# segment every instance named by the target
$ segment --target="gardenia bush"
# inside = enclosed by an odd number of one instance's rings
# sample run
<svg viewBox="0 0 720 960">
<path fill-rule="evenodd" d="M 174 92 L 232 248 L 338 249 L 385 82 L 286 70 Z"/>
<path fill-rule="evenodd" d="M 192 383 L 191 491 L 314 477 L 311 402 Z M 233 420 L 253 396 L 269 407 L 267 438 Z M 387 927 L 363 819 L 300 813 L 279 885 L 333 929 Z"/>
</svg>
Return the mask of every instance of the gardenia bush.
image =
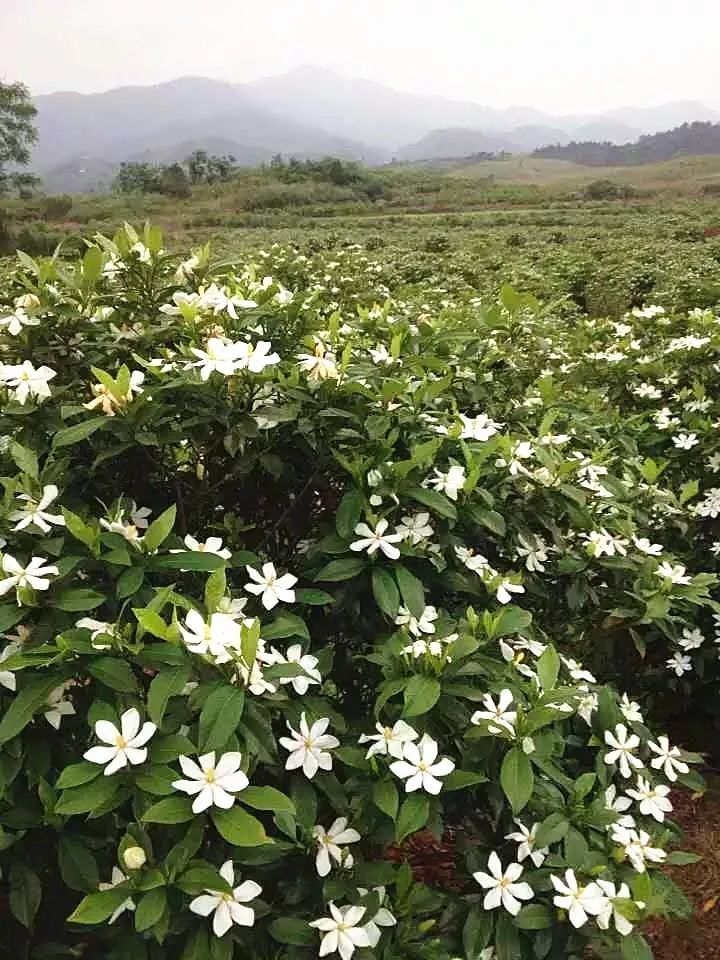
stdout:
<svg viewBox="0 0 720 960">
<path fill-rule="evenodd" d="M 691 755 L 645 724 L 641 704 L 604 682 L 625 676 L 639 693 L 716 690 L 713 520 L 720 511 L 715 378 L 717 320 L 707 311 L 677 318 L 644 310 L 621 320 L 562 325 L 532 300 L 507 289 L 488 307 L 426 288 L 415 298 L 385 287 L 382 268 L 354 247 L 309 258 L 284 247 L 258 253 L 254 263 L 212 265 L 207 247 L 181 262 L 164 251 L 158 230 L 126 227 L 113 240 L 95 236 L 80 261 L 21 259 L 1 286 L 3 532 L 0 616 L 0 852 L 3 947 L 16 957 L 205 960 L 340 957 L 344 960 L 581 958 L 589 945 L 603 958 L 652 956 L 639 928 L 645 917 L 686 913 L 688 903 L 661 867 L 688 860 L 671 817 L 670 787 L 703 788 Z M 451 852 L 449 868 L 418 877 L 416 850 L 439 841 Z"/>
</svg>

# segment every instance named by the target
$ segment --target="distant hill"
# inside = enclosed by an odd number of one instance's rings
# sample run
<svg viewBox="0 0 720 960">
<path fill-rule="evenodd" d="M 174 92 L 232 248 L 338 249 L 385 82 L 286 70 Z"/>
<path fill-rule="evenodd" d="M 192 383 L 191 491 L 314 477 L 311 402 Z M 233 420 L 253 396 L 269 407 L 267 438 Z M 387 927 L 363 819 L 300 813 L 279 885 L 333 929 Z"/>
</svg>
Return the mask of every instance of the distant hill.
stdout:
<svg viewBox="0 0 720 960">
<path fill-rule="evenodd" d="M 720 121 L 720 116 L 701 104 L 685 103 L 636 110 L 632 108 L 599 115 L 552 116 L 526 106 L 492 109 L 476 103 L 402 93 L 373 81 L 351 78 L 313 67 L 301 67 L 283 74 L 239 85 L 200 77 L 187 77 L 153 86 L 131 86 L 91 95 L 63 92 L 37 97 L 39 141 L 33 153 L 32 170 L 44 178 L 48 190 L 63 191 L 106 186 L 120 162 L 135 159 L 165 162 L 183 158 L 191 149 L 220 143 L 244 165 L 255 165 L 278 153 L 305 158 L 332 155 L 373 164 L 385 163 L 395 157 L 419 160 L 507 150 L 523 153 L 549 143 L 567 143 L 570 139 L 625 141 L 655 130 L 663 117 Z"/>
<path fill-rule="evenodd" d="M 608 142 L 590 141 L 573 141 L 565 145 L 560 144 L 538 148 L 532 155 L 539 158 L 557 159 L 590 166 L 626 166 L 660 162 L 684 156 L 715 154 L 720 153 L 720 123 L 696 122 L 686 123 L 665 132 L 641 136 L 633 143 L 619 145 Z"/>
</svg>

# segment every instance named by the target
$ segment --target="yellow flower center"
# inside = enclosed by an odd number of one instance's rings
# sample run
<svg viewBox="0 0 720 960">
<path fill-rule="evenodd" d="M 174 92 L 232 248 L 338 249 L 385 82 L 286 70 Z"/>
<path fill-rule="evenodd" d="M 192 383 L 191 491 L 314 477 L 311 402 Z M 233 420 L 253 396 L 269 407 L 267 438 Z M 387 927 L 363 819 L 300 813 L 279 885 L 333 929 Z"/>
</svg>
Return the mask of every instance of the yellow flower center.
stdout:
<svg viewBox="0 0 720 960">
<path fill-rule="evenodd" d="M 119 733 L 115 740 L 115 744 L 117 748 L 121 750 L 126 748 L 128 744 L 124 737 Z"/>
<path fill-rule="evenodd" d="M 206 782 L 210 784 L 216 781 L 216 772 L 214 768 L 210 769 L 205 771 L 204 775 Z"/>
<path fill-rule="evenodd" d="M 418 765 L 418 769 L 422 772 L 426 772 L 428 768 L 428 765 L 423 761 L 421 761 Z"/>
</svg>

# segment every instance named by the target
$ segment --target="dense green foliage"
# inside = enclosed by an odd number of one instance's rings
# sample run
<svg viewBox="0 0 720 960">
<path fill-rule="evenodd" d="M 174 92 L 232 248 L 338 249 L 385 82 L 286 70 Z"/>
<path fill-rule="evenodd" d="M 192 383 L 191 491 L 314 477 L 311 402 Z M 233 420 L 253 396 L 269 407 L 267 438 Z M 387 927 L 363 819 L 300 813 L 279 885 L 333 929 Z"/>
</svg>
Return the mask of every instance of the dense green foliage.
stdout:
<svg viewBox="0 0 720 960">
<path fill-rule="evenodd" d="M 617 144 L 609 142 L 583 141 L 573 141 L 565 145 L 556 144 L 538 148 L 533 153 L 534 157 L 564 160 L 594 166 L 609 166 L 638 165 L 666 161 L 681 156 L 712 154 L 720 153 L 720 124 L 696 121 L 691 123 L 685 123 L 671 130 L 640 136 L 636 142 L 627 144 Z"/>
<path fill-rule="evenodd" d="M 31 101 L 29 89 L 22 83 L 0 83 L 0 195 L 14 188 L 21 193 L 31 191 L 38 179 L 23 172 L 7 172 L 7 166 L 24 166 L 29 162 L 31 145 L 37 141 L 37 133 L 33 123 L 37 111 Z"/>
<path fill-rule="evenodd" d="M 663 304 L 597 317 L 561 296 L 545 303 L 507 287 L 483 299 L 462 272 L 473 252 L 426 235 L 425 253 L 326 243 L 321 251 L 276 244 L 243 260 L 212 262 L 206 246 L 182 262 L 165 252 L 159 230 L 125 228 L 112 240 L 95 235 L 77 260 L 21 258 L 2 280 L 2 576 L 0 580 L 0 860 L 4 932 L 0 955 L 49 960 L 69 956 L 118 960 L 308 960 L 322 952 L 365 960 L 568 960 L 592 945 L 606 960 L 650 957 L 637 924 L 647 916 L 684 914 L 688 903 L 658 866 L 686 861 L 667 797 L 669 783 L 701 789 L 695 754 L 677 751 L 665 740 L 666 698 L 691 704 L 697 717 L 717 722 L 717 586 L 718 321 L 712 309 L 694 309 L 690 290 L 668 289 Z M 455 837 L 451 880 L 420 882 L 397 844 L 425 829 Z M 563 284 L 562 243 L 552 242 L 559 258 L 546 280 L 552 293 Z"/>
</svg>

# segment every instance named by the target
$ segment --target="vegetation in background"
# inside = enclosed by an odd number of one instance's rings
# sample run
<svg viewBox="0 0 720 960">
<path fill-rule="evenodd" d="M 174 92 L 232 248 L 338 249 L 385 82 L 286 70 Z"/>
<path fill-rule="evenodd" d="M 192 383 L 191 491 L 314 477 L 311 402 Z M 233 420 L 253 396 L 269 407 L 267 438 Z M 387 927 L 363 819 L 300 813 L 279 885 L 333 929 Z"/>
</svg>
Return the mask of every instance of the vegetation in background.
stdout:
<svg viewBox="0 0 720 960">
<path fill-rule="evenodd" d="M 18 82 L 9 84 L 0 82 L 0 195 L 14 189 L 23 194 L 29 194 L 39 182 L 38 178 L 30 174 L 8 170 L 8 166 L 26 166 L 30 159 L 30 148 L 37 140 L 37 132 L 33 123 L 37 111 L 30 98 L 30 92 L 24 84 Z"/>
</svg>

